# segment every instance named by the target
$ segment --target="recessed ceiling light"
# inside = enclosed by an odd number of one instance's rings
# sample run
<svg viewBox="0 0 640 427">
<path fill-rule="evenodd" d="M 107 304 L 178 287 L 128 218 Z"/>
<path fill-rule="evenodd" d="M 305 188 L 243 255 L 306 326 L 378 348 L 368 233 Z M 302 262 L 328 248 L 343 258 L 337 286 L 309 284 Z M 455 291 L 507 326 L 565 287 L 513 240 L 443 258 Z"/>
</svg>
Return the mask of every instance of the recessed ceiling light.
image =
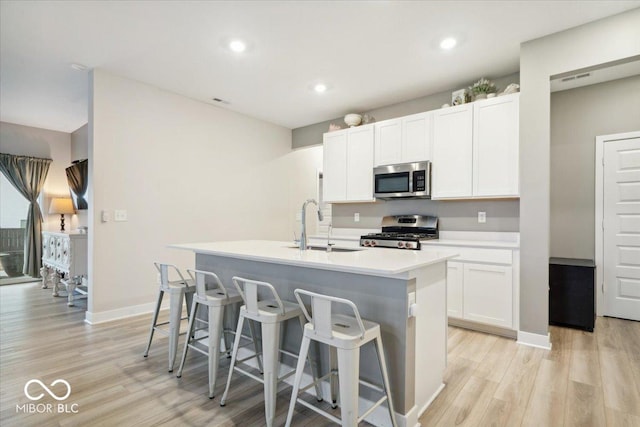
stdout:
<svg viewBox="0 0 640 427">
<path fill-rule="evenodd" d="M 452 49 L 452 48 L 456 46 L 457 42 L 456 38 L 451 37 L 447 37 L 440 42 L 440 48 L 446 50 Z"/>
<path fill-rule="evenodd" d="M 235 52 L 239 53 L 244 52 L 247 48 L 247 47 L 246 43 L 241 40 L 236 39 L 229 42 L 229 49 Z"/>
<path fill-rule="evenodd" d="M 73 63 L 69 66 L 71 66 L 71 68 L 77 71 L 83 71 L 87 70 L 87 66 L 77 63 Z"/>
<path fill-rule="evenodd" d="M 317 83 L 319 84 L 314 85 L 313 90 L 318 93 L 322 93 L 326 92 L 327 88 L 327 86 L 326 85 L 322 83 Z"/>
</svg>

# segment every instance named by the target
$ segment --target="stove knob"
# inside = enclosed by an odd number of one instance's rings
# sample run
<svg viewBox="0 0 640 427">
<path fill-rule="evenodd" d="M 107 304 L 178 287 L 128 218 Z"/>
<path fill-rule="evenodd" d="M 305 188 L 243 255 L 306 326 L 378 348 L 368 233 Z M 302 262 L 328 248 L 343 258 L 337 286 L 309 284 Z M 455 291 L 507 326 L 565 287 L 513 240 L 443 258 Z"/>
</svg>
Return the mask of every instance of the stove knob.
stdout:
<svg viewBox="0 0 640 427">
<path fill-rule="evenodd" d="M 398 248 L 403 248 L 405 246 L 404 243 L 405 242 L 398 242 L 397 244 Z"/>
<path fill-rule="evenodd" d="M 371 246 L 373 247 L 377 245 L 377 241 L 373 240 L 371 242 Z"/>
</svg>

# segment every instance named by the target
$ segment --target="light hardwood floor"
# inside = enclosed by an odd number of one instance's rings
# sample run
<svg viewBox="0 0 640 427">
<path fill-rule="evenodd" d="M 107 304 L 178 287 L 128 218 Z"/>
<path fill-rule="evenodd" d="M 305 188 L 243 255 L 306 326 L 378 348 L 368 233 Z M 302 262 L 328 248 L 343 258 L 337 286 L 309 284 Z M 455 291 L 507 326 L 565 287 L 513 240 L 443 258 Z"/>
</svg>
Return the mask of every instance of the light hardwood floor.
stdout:
<svg viewBox="0 0 640 427">
<path fill-rule="evenodd" d="M 49 290 L 42 290 L 36 283 L 0 287 L 0 426 L 143 426 L 160 425 L 183 426 L 264 426 L 262 386 L 247 378 L 235 377 L 227 405 L 222 409 L 218 403 L 227 373 L 228 361 L 222 360 L 215 400 L 208 400 L 205 357 L 191 351 L 182 379 L 166 371 L 166 337 L 157 335 L 148 359 L 142 357 L 150 320 L 149 315 L 93 326 L 84 324 L 83 300 L 77 307 L 67 307 L 65 298 L 52 298 Z M 446 387 L 420 420 L 423 426 L 640 426 L 640 323 L 608 318 L 598 318 L 595 333 L 552 327 L 553 350 L 549 351 L 517 345 L 513 340 L 449 327 L 449 363 L 445 376 Z M 64 401 L 68 409 L 77 408 L 77 413 L 44 413 L 26 414 L 15 406 L 31 402 L 24 395 L 24 385 L 31 379 L 41 379 L 47 386 L 60 377 L 71 384 L 71 395 Z M 298 405 L 294 423 L 301 426 L 327 426 L 333 424 Z M 284 425 L 291 388 L 285 385 L 278 394 L 277 425 Z M 46 395 L 39 403 L 52 403 L 56 411 L 58 402 Z M 44 391 L 35 384 L 28 388 L 33 395 Z M 55 392 L 64 393 L 64 385 L 52 387 Z"/>
</svg>

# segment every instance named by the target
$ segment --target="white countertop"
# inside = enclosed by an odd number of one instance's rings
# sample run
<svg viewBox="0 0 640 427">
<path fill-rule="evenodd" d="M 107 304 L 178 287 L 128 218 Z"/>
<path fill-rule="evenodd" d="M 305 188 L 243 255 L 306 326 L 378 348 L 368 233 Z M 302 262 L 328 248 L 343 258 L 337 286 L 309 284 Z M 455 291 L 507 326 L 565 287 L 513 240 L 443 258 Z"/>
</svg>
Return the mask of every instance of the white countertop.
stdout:
<svg viewBox="0 0 640 427">
<path fill-rule="evenodd" d="M 291 242 L 254 240 L 246 241 L 233 241 L 175 244 L 168 245 L 171 248 L 189 250 L 199 254 L 208 254 L 257 261 L 319 269 L 347 272 L 379 276 L 393 276 L 408 272 L 429 265 L 443 262 L 458 255 L 453 251 L 434 249 L 424 249 L 420 251 L 410 251 L 378 248 L 372 249 L 363 249 L 351 252 L 331 252 L 312 250 L 301 251 Z"/>
</svg>

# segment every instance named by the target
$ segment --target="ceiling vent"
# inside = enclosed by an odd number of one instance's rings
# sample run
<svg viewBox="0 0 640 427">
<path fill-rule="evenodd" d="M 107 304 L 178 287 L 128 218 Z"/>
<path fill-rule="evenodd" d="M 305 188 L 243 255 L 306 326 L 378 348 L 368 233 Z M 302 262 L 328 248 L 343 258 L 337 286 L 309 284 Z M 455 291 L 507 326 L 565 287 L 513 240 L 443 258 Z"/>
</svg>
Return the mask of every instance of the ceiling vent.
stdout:
<svg viewBox="0 0 640 427">
<path fill-rule="evenodd" d="M 566 77 L 561 79 L 562 82 L 567 82 L 588 77 L 592 74 L 590 73 L 581 73 L 583 74 L 579 74 L 571 76 Z"/>
</svg>

